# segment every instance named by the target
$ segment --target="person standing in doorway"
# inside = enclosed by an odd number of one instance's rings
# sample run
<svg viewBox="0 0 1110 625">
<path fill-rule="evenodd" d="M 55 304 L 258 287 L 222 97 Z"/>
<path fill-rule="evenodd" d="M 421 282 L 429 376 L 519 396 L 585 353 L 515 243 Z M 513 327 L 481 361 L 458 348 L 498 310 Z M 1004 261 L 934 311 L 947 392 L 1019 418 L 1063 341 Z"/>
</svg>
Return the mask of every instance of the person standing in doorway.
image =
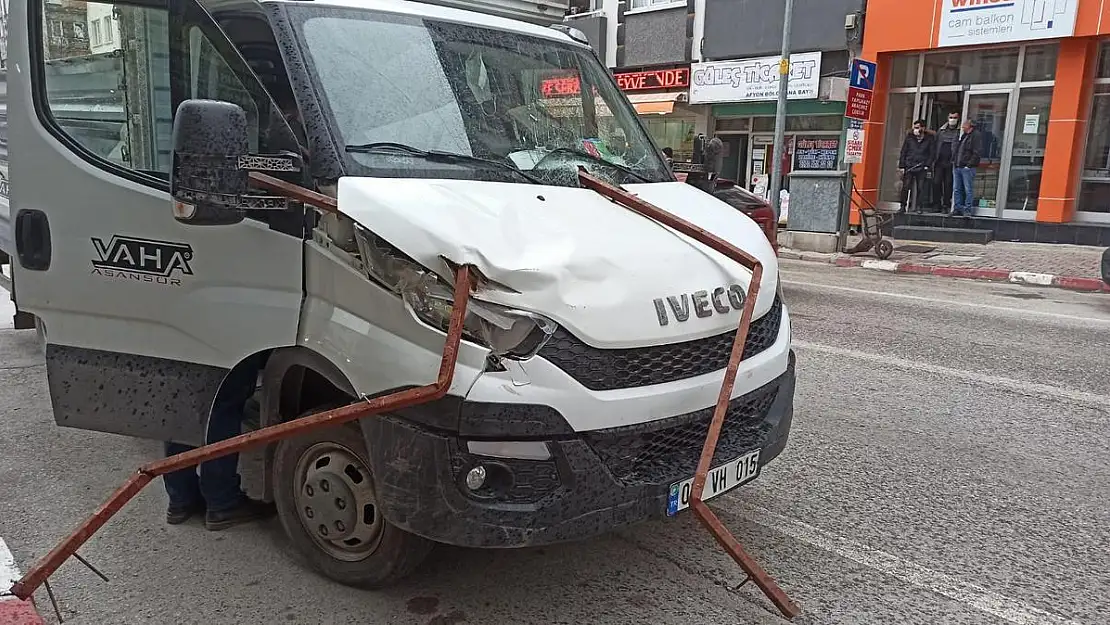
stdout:
<svg viewBox="0 0 1110 625">
<path fill-rule="evenodd" d="M 937 132 L 937 154 L 934 167 L 935 193 L 940 202 L 936 202 L 942 212 L 947 213 L 952 210 L 953 186 L 954 175 L 953 170 L 953 163 L 960 136 L 960 116 L 958 112 L 949 112 L 947 122 Z"/>
<path fill-rule="evenodd" d="M 974 215 L 973 184 L 976 171 L 981 159 L 981 136 L 975 128 L 975 122 L 970 119 L 966 119 L 963 124 L 956 148 L 954 163 L 953 185 L 954 189 L 951 215 L 969 217 Z"/>
<path fill-rule="evenodd" d="M 928 173 L 933 168 L 937 150 L 935 137 L 925 129 L 925 120 L 918 120 L 913 123 L 912 131 L 904 140 L 899 158 L 899 172 L 902 177 L 902 188 L 900 196 L 901 212 L 906 212 L 911 187 L 914 195 L 913 209 L 919 212 L 926 202 L 926 182 Z"/>
</svg>

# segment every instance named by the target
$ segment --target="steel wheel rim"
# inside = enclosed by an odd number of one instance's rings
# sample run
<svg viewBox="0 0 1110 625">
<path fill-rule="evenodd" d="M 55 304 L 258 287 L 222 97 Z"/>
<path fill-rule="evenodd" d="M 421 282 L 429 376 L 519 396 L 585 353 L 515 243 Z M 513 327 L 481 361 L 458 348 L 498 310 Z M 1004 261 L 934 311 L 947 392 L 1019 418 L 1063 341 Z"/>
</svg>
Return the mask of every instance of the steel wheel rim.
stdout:
<svg viewBox="0 0 1110 625">
<path fill-rule="evenodd" d="M 336 442 L 322 442 L 311 446 L 301 454 L 295 469 L 293 488 L 297 516 L 303 528 L 317 546 L 334 559 L 350 562 L 362 560 L 374 553 L 380 544 L 384 526 L 378 511 L 369 470 L 355 452 Z"/>
</svg>

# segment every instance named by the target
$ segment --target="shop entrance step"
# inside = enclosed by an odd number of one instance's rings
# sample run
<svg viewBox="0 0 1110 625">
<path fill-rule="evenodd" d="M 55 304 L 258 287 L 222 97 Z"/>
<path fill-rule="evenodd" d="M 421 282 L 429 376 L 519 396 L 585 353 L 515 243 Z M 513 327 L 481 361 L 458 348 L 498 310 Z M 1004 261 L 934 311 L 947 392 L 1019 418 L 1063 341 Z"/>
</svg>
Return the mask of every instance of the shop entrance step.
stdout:
<svg viewBox="0 0 1110 625">
<path fill-rule="evenodd" d="M 904 225 L 893 227 L 893 237 L 897 240 L 926 241 L 952 243 L 964 243 L 987 244 L 993 240 L 993 231 L 984 229 L 935 227 L 927 226 L 913 226 Z"/>
</svg>

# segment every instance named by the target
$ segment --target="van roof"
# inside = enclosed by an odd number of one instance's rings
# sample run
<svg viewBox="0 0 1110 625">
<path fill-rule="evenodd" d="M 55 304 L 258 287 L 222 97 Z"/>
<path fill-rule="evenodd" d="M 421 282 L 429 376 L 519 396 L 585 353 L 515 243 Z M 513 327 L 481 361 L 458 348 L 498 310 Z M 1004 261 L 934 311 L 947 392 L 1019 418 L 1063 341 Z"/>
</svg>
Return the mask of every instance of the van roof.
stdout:
<svg viewBox="0 0 1110 625">
<path fill-rule="evenodd" d="M 263 3 L 300 4 L 366 9 L 384 12 L 456 22 L 539 37 L 584 47 L 582 43 L 557 30 L 522 21 L 492 15 L 475 10 L 468 10 L 442 4 L 463 5 L 470 4 L 463 0 L 264 0 L 258 0 Z M 484 3 L 493 6 L 494 2 Z"/>
</svg>

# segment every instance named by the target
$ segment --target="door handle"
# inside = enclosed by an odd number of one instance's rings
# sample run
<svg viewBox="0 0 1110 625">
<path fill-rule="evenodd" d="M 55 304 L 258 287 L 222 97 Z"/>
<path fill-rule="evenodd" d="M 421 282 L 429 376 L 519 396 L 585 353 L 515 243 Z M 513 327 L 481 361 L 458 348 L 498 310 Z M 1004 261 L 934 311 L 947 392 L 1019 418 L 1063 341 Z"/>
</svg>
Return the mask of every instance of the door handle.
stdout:
<svg viewBox="0 0 1110 625">
<path fill-rule="evenodd" d="M 51 262 L 51 242 L 49 222 L 46 214 L 40 210 L 24 209 L 17 214 L 15 225 L 15 235 L 17 255 L 22 268 L 29 270 L 44 271 L 49 269 Z"/>
</svg>

